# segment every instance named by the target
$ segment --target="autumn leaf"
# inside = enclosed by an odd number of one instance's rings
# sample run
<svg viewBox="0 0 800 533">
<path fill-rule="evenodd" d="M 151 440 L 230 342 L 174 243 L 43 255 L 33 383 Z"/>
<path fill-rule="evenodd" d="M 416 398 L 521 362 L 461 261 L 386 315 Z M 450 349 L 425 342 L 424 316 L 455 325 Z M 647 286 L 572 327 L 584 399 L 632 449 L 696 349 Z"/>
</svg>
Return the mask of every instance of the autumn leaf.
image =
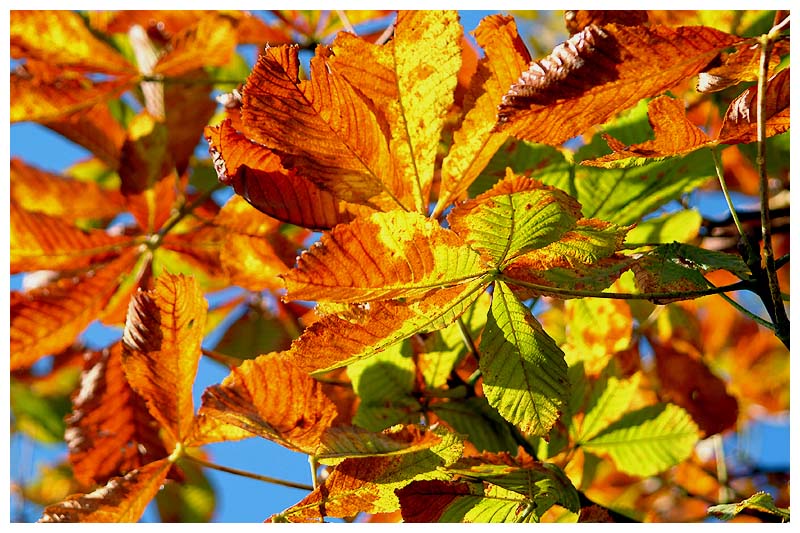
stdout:
<svg viewBox="0 0 800 533">
<path fill-rule="evenodd" d="M 730 104 L 725 116 L 722 127 L 718 137 L 720 143 L 727 144 L 732 144 L 754 142 L 757 136 L 757 87 L 751 87 Z M 789 116 L 790 71 L 788 67 L 768 79 L 765 94 L 765 113 L 766 133 L 767 137 L 779 134 L 789 130 Z"/>
<path fill-rule="evenodd" d="M 144 400 L 132 390 L 125 377 L 122 366 L 122 347 L 118 342 L 109 349 L 92 353 L 86 361 L 79 388 L 74 396 L 72 412 L 67 419 L 66 442 L 69 449 L 69 458 L 76 479 L 87 486 L 95 483 L 104 484 L 113 476 L 122 475 L 168 455 L 158 434 L 159 426 L 147 410 Z"/>
<path fill-rule="evenodd" d="M 111 112 L 107 101 L 102 101 L 90 107 L 81 108 L 73 113 L 61 116 L 56 119 L 44 123 L 47 127 L 78 144 L 86 148 L 111 169 L 118 169 L 121 149 L 125 136 L 125 130 L 114 117 Z"/>
<path fill-rule="evenodd" d="M 380 433 L 376 433 L 353 426 L 347 427 L 330 427 L 322 436 L 320 444 L 315 453 L 315 457 L 323 464 L 334 465 L 350 458 L 360 458 L 380 456 L 384 457 L 389 456 L 413 453 L 430 448 L 440 443 L 442 437 L 427 429 L 416 425 L 409 424 L 391 427 Z"/>
<path fill-rule="evenodd" d="M 165 458 L 128 473 L 123 477 L 113 478 L 104 486 L 91 493 L 72 495 L 62 502 L 46 507 L 39 522 L 138 522 L 147 506 L 157 493 L 165 480 L 172 463 Z"/>
<path fill-rule="evenodd" d="M 153 416 L 177 443 L 183 443 L 189 438 L 194 416 L 192 389 L 199 360 L 207 305 L 195 281 L 191 278 L 166 274 L 157 278 L 152 291 L 141 291 L 132 298 L 123 336 L 123 353 L 122 362 L 126 377 L 131 386 L 147 403 L 148 408 Z"/>
<path fill-rule="evenodd" d="M 286 284 L 288 299 L 348 302 L 364 302 L 381 299 L 420 297 L 435 288 L 467 283 L 489 271 L 478 255 L 461 241 L 458 235 L 440 226 L 437 222 L 412 212 L 394 211 L 386 213 L 376 213 L 368 218 L 360 218 L 346 225 L 340 225 L 322 236 L 321 240 L 300 256 L 294 269 L 282 276 Z"/>
<path fill-rule="evenodd" d="M 759 78 L 761 47 L 754 43 L 746 46 L 741 44 L 733 53 L 726 56 L 719 66 L 714 67 L 699 74 L 697 88 L 698 92 L 717 92 L 742 82 L 755 81 Z M 781 62 L 781 57 L 789 52 L 789 43 L 785 41 L 777 41 L 770 56 L 768 69 L 771 75 Z"/>
<path fill-rule="evenodd" d="M 739 42 L 741 38 L 706 27 L 623 26 L 613 24 L 600 27 L 591 24 L 554 49 L 550 56 L 534 63 L 510 89 L 499 109 L 499 126 L 518 138 L 553 145 L 558 145 L 595 125 L 602 124 L 619 112 L 631 107 L 641 99 L 659 94 L 701 71 L 722 50 Z"/>
<path fill-rule="evenodd" d="M 179 75 L 200 68 L 225 64 L 233 53 L 236 42 L 233 23 L 229 17 L 213 14 L 202 17 L 196 24 L 186 28 L 173 36 L 170 40 L 168 51 L 160 57 L 153 69 L 154 73 L 169 76 Z"/>
<path fill-rule="evenodd" d="M 241 430 L 276 442 L 290 449 L 313 454 L 322 435 L 336 417 L 336 408 L 323 391 L 320 383 L 304 374 L 289 360 L 277 353 L 272 353 L 242 363 L 220 384 L 205 390 L 195 435 L 193 439 L 197 444 L 225 440 L 228 435 L 241 439 Z"/>
<path fill-rule="evenodd" d="M 570 36 L 581 31 L 590 25 L 601 26 L 612 24 L 631 26 L 645 25 L 649 21 L 648 12 L 643 10 L 569 10 L 565 12 L 564 17 Z"/>
<path fill-rule="evenodd" d="M 74 340 L 92 321 L 101 316 L 103 309 L 118 287 L 120 279 L 135 263 L 135 253 L 129 252 L 101 266 L 97 265 L 86 272 L 74 277 L 61 278 L 46 286 L 22 293 L 11 293 L 17 295 L 11 299 L 10 312 L 11 324 L 10 334 L 11 370 L 27 367 L 43 356 L 58 352 L 72 344 Z"/>
</svg>

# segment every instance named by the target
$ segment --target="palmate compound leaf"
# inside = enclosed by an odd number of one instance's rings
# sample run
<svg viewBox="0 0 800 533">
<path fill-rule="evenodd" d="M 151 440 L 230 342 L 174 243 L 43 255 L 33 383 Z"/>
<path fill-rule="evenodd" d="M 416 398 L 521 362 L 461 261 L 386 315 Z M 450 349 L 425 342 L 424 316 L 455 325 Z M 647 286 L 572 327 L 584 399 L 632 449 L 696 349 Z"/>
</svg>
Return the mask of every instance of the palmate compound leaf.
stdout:
<svg viewBox="0 0 800 533">
<path fill-rule="evenodd" d="M 39 270 L 73 270 L 87 268 L 93 264 L 104 262 L 118 255 L 124 247 L 133 244 L 129 237 L 111 235 L 103 230 L 84 230 L 68 224 L 62 219 L 44 214 L 27 211 L 13 202 L 10 205 L 10 274 Z M 62 198 L 64 202 L 69 202 L 70 198 Z"/>
<path fill-rule="evenodd" d="M 167 459 L 161 459 L 130 472 L 123 477 L 113 478 L 104 486 L 88 494 L 76 494 L 59 503 L 46 507 L 39 522 L 138 522 L 150 501 L 155 497 L 164 482 L 173 463 Z"/>
<path fill-rule="evenodd" d="M 546 435 L 557 419 L 568 398 L 567 366 L 562 352 L 533 316 L 528 308 L 523 305 L 504 282 L 495 282 L 491 308 L 479 348 L 481 355 L 479 362 L 483 375 L 483 390 L 489 402 L 507 420 L 515 424 L 524 432 L 539 436 Z"/>
<path fill-rule="evenodd" d="M 456 435 L 439 428 L 431 430 L 440 440 L 428 441 L 431 446 L 408 453 L 360 458 L 350 458 L 338 464 L 325 481 L 304 499 L 274 518 L 297 522 L 318 521 L 326 516 L 342 517 L 353 516 L 361 512 L 374 513 L 391 512 L 398 509 L 399 504 L 395 491 L 416 479 L 445 479 L 449 477 L 439 468 L 449 466 L 459 459 L 464 446 Z"/>
<path fill-rule="evenodd" d="M 486 54 L 480 61 L 476 75 L 472 76 L 465 104 L 469 108 L 459 129 L 454 133 L 452 146 L 442 163 L 441 190 L 434 213 L 435 217 L 455 199 L 460 197 L 481 172 L 494 154 L 507 138 L 507 133 L 494 131 L 497 109 L 507 88 L 517 80 L 530 61 L 530 56 L 524 43 L 518 33 L 515 20 L 511 16 L 492 15 L 483 19 L 474 33 L 476 40 Z"/>
<path fill-rule="evenodd" d="M 168 456 L 159 435 L 159 426 L 147 409 L 144 401 L 128 384 L 122 368 L 122 345 L 116 342 L 111 348 L 91 354 L 86 360 L 80 386 L 73 398 L 72 413 L 66 418 L 67 426 L 64 438 L 69 450 L 69 458 L 76 479 L 86 486 L 96 483 L 104 484 L 113 476 L 123 475 L 150 462 Z"/>
<path fill-rule="evenodd" d="M 375 213 L 368 218 L 360 218 L 348 224 L 336 227 L 300 256 L 294 269 L 284 275 L 289 299 L 348 302 L 363 302 L 382 299 L 419 297 L 436 288 L 467 283 L 490 271 L 477 253 L 467 246 L 457 234 L 440 226 L 438 222 L 413 212 L 393 211 Z"/>
<path fill-rule="evenodd" d="M 45 286 L 25 292 L 12 293 L 10 305 L 10 334 L 11 370 L 28 367 L 41 357 L 58 352 L 71 345 L 77 337 L 93 320 L 103 316 L 104 309 L 117 290 L 121 281 L 136 262 L 136 254 L 131 250 L 109 262 L 72 278 L 63 278 Z"/>
<path fill-rule="evenodd" d="M 311 63 L 311 80 L 300 80 L 297 46 L 280 46 L 267 49 L 259 59 L 243 90 L 242 120 L 249 138 L 277 152 L 284 166 L 294 168 L 305 177 L 344 200 L 377 206 L 396 207 L 406 205 L 396 185 L 394 164 L 390 155 L 385 134 L 372 109 L 372 104 L 363 98 L 328 62 L 331 51 L 321 45 Z"/>
<path fill-rule="evenodd" d="M 287 355 L 302 371 L 318 373 L 346 365 L 379 352 L 415 334 L 441 329 L 452 323 L 471 306 L 489 284 L 487 277 L 480 277 L 466 283 L 448 288 L 433 290 L 419 299 L 405 302 L 388 300 L 369 303 L 352 307 L 350 316 L 345 318 L 334 315 L 327 315 L 307 328 L 301 336 L 294 341 Z"/>
<path fill-rule="evenodd" d="M 407 208 L 422 213 L 428 212 L 427 200 L 434 177 L 436 157 L 441 131 L 451 104 L 461 62 L 461 40 L 464 32 L 455 11 L 420 10 L 416 11 L 399 11 L 392 40 L 384 45 L 375 45 L 345 32 L 339 33 L 332 46 L 335 55 L 330 60 L 333 69 L 338 72 L 371 101 L 388 126 L 390 153 L 397 168 L 393 192 L 397 198 L 409 198 L 403 202 Z"/>
<path fill-rule="evenodd" d="M 123 345 L 122 364 L 129 384 L 147 403 L 148 408 L 153 416 L 177 443 L 184 443 L 190 435 L 194 416 L 192 389 L 200 357 L 206 314 L 207 304 L 194 278 L 165 273 L 156 279 L 154 288 L 149 291 L 139 291 L 131 300 L 122 341 Z"/>
<path fill-rule="evenodd" d="M 311 229 L 328 229 L 340 223 L 349 222 L 359 215 L 369 215 L 374 209 L 363 205 L 350 203 L 343 200 L 292 170 L 285 168 L 276 154 L 259 144 L 253 142 L 235 130 L 230 120 L 226 119 L 218 126 L 205 128 L 205 136 L 209 143 L 219 180 L 223 183 L 231 185 L 236 193 L 240 195 L 258 210 L 277 219 Z"/>
<path fill-rule="evenodd" d="M 645 407 L 627 414 L 581 445 L 584 450 L 596 454 L 608 455 L 620 471 L 637 476 L 645 477 L 659 473 L 687 458 L 691 453 L 700 436 L 697 426 L 687 412 L 674 404 L 658 404 Z"/>
<path fill-rule="evenodd" d="M 518 138 L 553 145 L 558 145 L 595 125 L 603 123 L 619 112 L 631 107 L 641 99 L 659 94 L 701 71 L 720 51 L 739 42 L 741 38 L 704 26 L 671 28 L 662 26 L 623 26 L 611 24 L 603 26 L 590 25 L 553 50 L 549 57 L 534 62 L 509 91 L 500 107 L 498 126 Z"/>
<path fill-rule="evenodd" d="M 505 179 L 490 190 L 456 207 L 448 216 L 449 225 L 471 247 L 478 251 L 486 262 L 498 267 L 533 249 L 541 248 L 557 240 L 566 232 L 572 228 L 581 216 L 580 204 L 565 193 L 532 179 L 514 176 L 509 169 Z"/>
<path fill-rule="evenodd" d="M 205 390 L 192 442 L 197 444 L 242 438 L 246 436 L 260 436 L 293 450 L 313 455 L 323 434 L 331 425 L 337 414 L 336 406 L 324 393 L 322 384 L 310 377 L 280 353 L 271 353 L 244 362 L 219 384 Z"/>
</svg>

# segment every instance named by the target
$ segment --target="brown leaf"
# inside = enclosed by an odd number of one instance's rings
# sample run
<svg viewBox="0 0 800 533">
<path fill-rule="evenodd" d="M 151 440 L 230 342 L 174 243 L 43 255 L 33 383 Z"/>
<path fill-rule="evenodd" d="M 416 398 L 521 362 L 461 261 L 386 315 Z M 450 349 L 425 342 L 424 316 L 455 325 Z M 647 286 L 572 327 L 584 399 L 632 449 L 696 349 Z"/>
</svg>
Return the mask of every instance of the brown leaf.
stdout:
<svg viewBox="0 0 800 533">
<path fill-rule="evenodd" d="M 46 126 L 76 143 L 86 148 L 111 169 L 118 169 L 121 147 L 125 138 L 125 131 L 112 115 L 106 102 L 102 102 L 96 105 L 79 110 L 72 114 L 63 116 L 56 120 L 45 122 Z"/>
<path fill-rule="evenodd" d="M 180 76 L 186 83 L 171 83 L 164 87 L 165 126 L 168 132 L 168 148 L 172 159 L 175 163 L 178 173 L 183 175 L 188 165 L 189 161 L 202 137 L 204 128 L 215 112 L 218 103 L 210 96 L 213 88 L 208 76 L 202 68 L 194 71 L 184 73 Z"/>
<path fill-rule="evenodd" d="M 172 464 L 168 459 L 162 459 L 130 472 L 123 477 L 113 478 L 104 486 L 88 494 L 76 494 L 57 504 L 46 507 L 39 522 L 135 522 L 140 519 L 150 501 L 154 498 L 163 483 Z"/>
<path fill-rule="evenodd" d="M 329 229 L 339 223 L 350 221 L 358 215 L 371 213 L 373 209 L 344 201 L 282 165 L 279 157 L 269 150 L 251 141 L 233 129 L 230 121 L 226 120 L 220 126 L 207 128 L 205 134 L 208 141 L 220 181 L 232 185 L 235 191 L 257 209 L 280 220 L 311 229 Z"/>
<path fill-rule="evenodd" d="M 545 59 L 533 62 L 517 83 L 512 86 L 500 107 L 498 127 L 521 139 L 554 145 L 558 145 L 595 125 L 604 123 L 617 113 L 631 107 L 642 98 L 657 95 L 701 71 L 720 50 L 738 43 L 741 38 L 706 27 L 691 27 L 669 28 L 661 26 L 621 26 L 612 24 L 604 27 L 590 25 L 559 46 Z"/>
<path fill-rule="evenodd" d="M 117 289 L 120 278 L 128 272 L 136 260 L 136 252 L 130 251 L 104 265 L 99 265 L 79 276 L 62 278 L 46 286 L 23 293 L 12 293 L 10 310 L 11 326 L 10 332 L 11 370 L 29 366 L 43 356 L 58 352 L 71 345 L 75 338 L 94 320 L 100 316 L 107 303 Z"/>
<path fill-rule="evenodd" d="M 73 396 L 73 411 L 67 418 L 65 440 L 69 450 L 69 458 L 75 477 L 84 485 L 104 484 L 112 477 L 122 475 L 168 455 L 159 437 L 159 425 L 147 410 L 144 400 L 131 389 L 124 375 L 121 360 L 122 345 L 117 343 L 109 349 L 87 355 L 79 389 Z"/>
<path fill-rule="evenodd" d="M 726 113 L 721 130 L 718 137 L 718 142 L 725 144 L 735 144 L 755 142 L 757 138 L 757 87 L 753 86 L 743 93 L 730 104 Z M 766 130 L 766 137 L 773 136 L 788 131 L 790 124 L 790 69 L 786 68 L 773 76 L 768 80 L 765 94 L 766 106 L 765 110 Z"/>
<path fill-rule="evenodd" d="M 686 409 L 703 432 L 705 438 L 735 426 L 739 414 L 737 399 L 727 393 L 725 382 L 715 375 L 700 358 L 700 354 L 687 343 L 679 342 L 665 344 L 653 343 L 656 359 L 656 368 L 663 398 Z"/>
<path fill-rule="evenodd" d="M 457 498 L 471 495 L 470 483 L 456 481 L 422 480 L 414 482 L 399 490 L 397 494 L 400 501 L 401 510 L 403 521 L 409 523 L 437 523 L 446 510 Z"/>
<path fill-rule="evenodd" d="M 570 36 L 581 31 L 590 25 L 602 26 L 610 24 L 615 24 L 629 26 L 637 26 L 646 24 L 648 21 L 648 12 L 643 10 L 567 10 L 564 16 L 566 27 L 569 32 Z"/>
<path fill-rule="evenodd" d="M 231 374 L 219 385 L 209 387 L 205 392 L 194 439 L 197 444 L 225 440 L 230 433 L 235 438 L 240 438 L 241 430 L 269 439 L 290 449 L 309 454 L 314 453 L 322 435 L 330 426 L 337 414 L 335 405 L 323 392 L 321 383 L 311 378 L 280 354 L 274 352 L 245 362 L 240 366 L 231 370 Z"/>
<path fill-rule="evenodd" d="M 28 212 L 12 202 L 10 206 L 10 274 L 28 271 L 41 270 L 72 270 L 85 268 L 114 258 L 127 246 L 133 244 L 129 237 L 109 235 L 105 230 L 84 230 L 65 224 L 65 220 L 40 213 Z M 69 202 L 70 198 L 62 198 L 64 202 Z"/>
<path fill-rule="evenodd" d="M 156 279 L 153 290 L 138 292 L 131 301 L 122 341 L 123 345 L 122 363 L 128 381 L 133 389 L 145 400 L 152 415 L 176 442 L 183 443 L 190 435 L 194 412 L 192 396 L 192 388 L 201 352 L 200 347 L 203 338 L 207 304 L 194 279 L 179 275 L 164 274 Z"/>
<path fill-rule="evenodd" d="M 697 90 L 704 93 L 720 91 L 742 82 L 755 81 L 759 78 L 761 47 L 757 44 L 751 44 L 747 46 L 743 45 L 737 48 L 735 52 L 726 56 L 720 65 L 700 73 L 698 79 Z M 769 67 L 770 75 L 774 73 L 774 69 L 781 63 L 781 56 L 789 53 L 789 41 L 780 41 L 775 44 L 770 58 Z"/>
</svg>

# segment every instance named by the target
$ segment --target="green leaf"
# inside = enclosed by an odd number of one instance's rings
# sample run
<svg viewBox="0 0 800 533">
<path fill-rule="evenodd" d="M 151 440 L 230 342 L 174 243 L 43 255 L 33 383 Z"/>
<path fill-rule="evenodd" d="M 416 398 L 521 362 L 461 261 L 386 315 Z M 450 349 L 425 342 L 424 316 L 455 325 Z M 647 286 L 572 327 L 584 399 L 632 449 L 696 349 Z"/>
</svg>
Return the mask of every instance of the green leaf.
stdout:
<svg viewBox="0 0 800 533">
<path fill-rule="evenodd" d="M 704 249 L 687 244 L 674 242 L 669 244 L 661 245 L 654 249 L 651 255 L 665 262 L 670 262 L 678 265 L 707 273 L 718 270 L 726 270 L 743 279 L 751 278 L 750 269 L 739 255 Z"/>
<path fill-rule="evenodd" d="M 185 476 L 185 480 L 180 483 L 169 482 L 155 495 L 161 522 L 166 523 L 206 523 L 211 521 L 215 510 L 216 500 L 214 489 L 198 464 L 183 458 L 177 462 Z"/>
<path fill-rule="evenodd" d="M 369 431 L 353 426 L 337 426 L 330 428 L 322 435 L 320 445 L 315 452 L 315 456 L 321 464 L 336 465 L 349 458 L 359 458 L 407 454 L 429 449 L 441 443 L 441 438 L 424 427 L 416 425 L 399 425 L 378 433 Z"/>
<path fill-rule="evenodd" d="M 450 227 L 458 234 L 491 265 L 499 266 L 531 250 L 541 248 L 557 240 L 567 231 L 573 227 L 580 216 L 580 205 L 565 193 L 534 180 L 515 176 L 509 171 L 507 177 L 490 190 L 473 199 L 458 205 L 447 217 Z"/>
<path fill-rule="evenodd" d="M 563 354 L 526 307 L 516 297 L 504 282 L 496 282 L 494 288 L 492 304 L 480 345 L 480 367 L 483 374 L 483 389 L 488 401 L 507 420 L 517 425 L 525 432 L 540 436 L 546 435 L 557 419 L 568 398 L 567 366 Z"/>
<path fill-rule="evenodd" d="M 608 454 L 620 471 L 633 475 L 645 477 L 659 473 L 689 457 L 700 435 L 697 426 L 685 410 L 675 405 L 662 403 L 645 407 L 629 413 L 594 437 L 582 444 L 583 449 L 593 453 Z"/>
<path fill-rule="evenodd" d="M 702 220 L 700 213 L 695 210 L 684 210 L 676 213 L 666 214 L 640 222 L 637 226 L 629 231 L 626 238 L 626 244 L 673 242 L 685 242 L 697 236 Z"/>
<path fill-rule="evenodd" d="M 214 349 L 218 352 L 239 359 L 253 359 L 262 354 L 289 349 L 291 338 L 283 324 L 277 317 L 271 316 L 268 312 L 257 309 L 250 308 L 228 328 Z"/>
<path fill-rule="evenodd" d="M 30 388 L 30 386 L 12 379 L 10 385 L 10 406 L 15 428 L 36 440 L 46 443 L 58 443 L 63 441 L 65 428 L 64 417 L 71 412 L 71 404 L 68 396 L 49 396 L 38 394 Z"/>
<path fill-rule="evenodd" d="M 486 398 L 472 397 L 462 401 L 451 401 L 444 403 L 437 403 L 432 406 L 432 411 L 460 434 L 465 435 L 478 451 L 487 451 L 492 452 L 507 451 L 512 452 L 516 450 L 518 445 L 504 419 L 489 404 Z"/>
<path fill-rule="evenodd" d="M 369 358 L 350 364 L 347 370 L 355 392 L 361 399 L 352 423 L 368 430 L 377 432 L 399 423 L 411 423 L 418 420 L 421 407 L 416 399 L 410 394 L 414 391 L 415 366 L 412 356 L 410 343 L 406 341 L 393 345 Z"/>
<path fill-rule="evenodd" d="M 711 515 L 724 520 L 732 520 L 735 516 L 744 511 L 750 510 L 776 516 L 783 522 L 788 522 L 790 518 L 790 510 L 776 507 L 772 496 L 765 492 L 757 492 L 752 496 L 740 502 L 731 504 L 722 504 L 709 507 L 707 512 Z"/>
<path fill-rule="evenodd" d="M 570 426 L 574 429 L 573 438 L 579 444 L 590 440 L 604 430 L 613 422 L 621 418 L 628 408 L 638 389 L 641 374 L 637 373 L 629 379 L 620 379 L 613 376 L 609 376 L 604 373 L 594 385 L 586 407 L 582 424 L 577 429 L 575 425 Z"/>
<path fill-rule="evenodd" d="M 529 504 L 522 495 L 494 485 L 486 487 L 481 483 L 450 482 L 440 481 L 417 481 L 398 491 L 402 515 L 404 522 L 417 523 L 429 523 L 433 522 L 450 523 L 472 522 L 478 523 L 534 522 L 534 513 L 524 513 Z"/>
</svg>

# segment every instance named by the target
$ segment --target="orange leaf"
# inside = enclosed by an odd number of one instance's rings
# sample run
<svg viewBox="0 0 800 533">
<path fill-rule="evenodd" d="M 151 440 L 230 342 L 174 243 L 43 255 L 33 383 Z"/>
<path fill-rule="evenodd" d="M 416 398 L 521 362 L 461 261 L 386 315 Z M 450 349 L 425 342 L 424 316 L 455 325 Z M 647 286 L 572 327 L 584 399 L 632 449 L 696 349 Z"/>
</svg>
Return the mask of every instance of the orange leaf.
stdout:
<svg viewBox="0 0 800 533">
<path fill-rule="evenodd" d="M 573 11 L 566 11 L 564 16 L 567 30 L 569 31 L 570 36 L 581 31 L 589 25 L 601 26 L 614 23 L 619 25 L 634 26 L 645 24 L 648 22 L 648 12 L 643 10 L 577 10 Z"/>
<path fill-rule="evenodd" d="M 686 154 L 703 147 L 714 144 L 704 132 L 687 119 L 683 104 L 680 100 L 674 99 L 667 96 L 661 96 L 648 103 L 648 116 L 655 135 L 654 140 L 635 145 L 627 146 L 607 134 L 602 134 L 614 153 L 594 159 L 580 162 L 588 166 L 611 167 L 617 166 L 615 162 L 632 158 L 661 158 Z"/>
<path fill-rule="evenodd" d="M 112 258 L 118 255 L 123 247 L 133 244 L 129 237 L 109 235 L 105 230 L 84 230 L 66 224 L 62 219 L 43 214 L 26 211 L 12 202 L 10 206 L 10 273 L 15 273 L 38 270 L 63 270 L 80 269 Z"/>
<path fill-rule="evenodd" d="M 434 216 L 441 212 L 451 201 L 461 196 L 484 168 L 494 154 L 507 138 L 507 133 L 494 131 L 498 107 L 507 88 L 517 81 L 531 59 L 523 40 L 518 34 L 514 18 L 507 16 L 493 15 L 482 20 L 475 32 L 475 38 L 485 52 L 485 57 L 480 61 L 477 73 L 472 79 L 465 103 L 469 109 L 460 127 L 454 134 L 452 147 L 442 163 L 442 179 L 440 196 Z"/>
<path fill-rule="evenodd" d="M 595 125 L 604 123 L 617 113 L 631 107 L 643 98 L 657 95 L 699 72 L 722 50 L 739 42 L 741 38 L 706 27 L 669 28 L 661 26 L 621 26 L 613 25 L 601 27 L 590 25 L 556 48 L 548 58 L 533 62 L 517 83 L 512 86 L 500 107 L 498 126 L 518 138 L 557 146 Z"/>
<path fill-rule="evenodd" d="M 287 289 L 286 299 L 349 302 L 363 302 L 381 299 L 418 297 L 433 289 L 465 282 L 484 274 L 488 270 L 477 253 L 464 244 L 456 233 L 441 227 L 439 223 L 414 212 L 393 211 L 386 213 L 375 213 L 368 218 L 360 218 L 348 224 L 341 224 L 322 236 L 320 240 L 298 258 L 297 266 L 283 276 Z"/>
<path fill-rule="evenodd" d="M 123 366 L 128 381 L 133 389 L 144 398 L 152 415 L 170 434 L 178 442 L 184 442 L 190 435 L 194 412 L 192 396 L 192 388 L 201 352 L 200 347 L 203 338 L 207 304 L 194 279 L 179 275 L 165 274 L 156 279 L 154 290 L 138 292 L 131 301 L 123 337 Z"/>
<path fill-rule="evenodd" d="M 95 183 L 65 178 L 29 165 L 18 158 L 12 158 L 10 165 L 10 200 L 29 212 L 38 212 L 72 221 L 78 219 L 111 219 L 122 210 L 123 200 L 120 194 L 116 191 L 102 189 Z"/>
<path fill-rule="evenodd" d="M 190 159 L 202 138 L 204 128 L 214 113 L 217 107 L 217 102 L 210 97 L 213 87 L 210 81 L 204 84 L 209 77 L 202 69 L 182 74 L 181 78 L 186 80 L 186 84 L 180 83 L 169 84 L 164 87 L 165 124 L 168 132 L 168 147 L 170 155 L 176 166 L 179 174 L 184 174 Z"/>
<path fill-rule="evenodd" d="M 53 76 L 54 79 L 43 79 L 34 77 L 25 67 L 19 67 L 11 73 L 10 90 L 10 119 L 11 123 L 23 121 L 54 121 L 77 111 L 114 98 L 129 87 L 131 78 L 119 78 L 109 81 L 95 81 L 80 75 L 68 76 L 59 71 L 59 76 Z"/>
<path fill-rule="evenodd" d="M 284 165 L 296 168 L 298 172 L 343 200 L 389 206 L 402 205 L 390 181 L 394 175 L 394 166 L 389 153 L 386 136 L 367 101 L 340 76 L 328 60 L 331 52 L 320 46 L 311 62 L 311 81 L 303 81 L 298 78 L 299 61 L 297 46 L 281 46 L 265 50 L 249 77 L 243 91 L 242 119 L 249 137 L 278 153 Z"/>
<path fill-rule="evenodd" d="M 230 121 L 226 120 L 219 126 L 205 130 L 220 181 L 232 185 L 234 190 L 257 209 L 280 220 L 311 229 L 328 229 L 339 223 L 349 221 L 359 214 L 369 214 L 374 209 L 346 202 L 282 165 L 279 156 L 235 131 Z"/>
<path fill-rule="evenodd" d="M 60 279 L 46 286 L 23 293 L 12 293 L 10 313 L 11 321 L 10 332 L 11 370 L 29 366 L 43 356 L 60 351 L 69 346 L 82 331 L 100 314 L 118 287 L 120 278 L 126 274 L 135 262 L 136 254 L 131 250 L 110 262 L 76 277 Z"/>
<path fill-rule="evenodd" d="M 743 93 L 730 104 L 725 116 L 719 136 L 718 142 L 725 144 L 735 144 L 755 142 L 757 138 L 757 87 L 753 86 Z M 766 129 L 766 136 L 770 137 L 788 131 L 790 126 L 790 69 L 786 68 L 773 76 L 768 80 L 765 93 L 766 107 L 765 111 Z"/>
<path fill-rule="evenodd" d="M 70 140 L 88 149 L 111 169 L 115 169 L 119 166 L 120 150 L 125 138 L 125 131 L 111 114 L 106 103 L 102 102 L 92 107 L 81 109 L 72 114 L 63 116 L 56 120 L 46 122 L 45 125 Z"/>
<path fill-rule="evenodd" d="M 40 522 L 135 522 L 139 520 L 150 502 L 155 496 L 163 483 L 172 464 L 168 459 L 162 459 L 135 470 L 122 477 L 113 478 L 104 486 L 91 493 L 72 495 L 62 502 L 49 506 L 44 509 Z"/>
<path fill-rule="evenodd" d="M 236 38 L 232 21 L 229 17 L 219 14 L 211 14 L 203 17 L 195 24 L 181 31 L 170 40 L 167 53 L 159 58 L 152 72 L 167 76 L 177 76 L 196 69 L 208 66 L 218 66 L 226 64 L 230 60 L 236 45 Z"/>
<path fill-rule="evenodd" d="M 221 384 L 207 388 L 203 395 L 203 404 L 198 415 L 199 420 L 194 439 L 196 444 L 227 440 L 231 434 L 235 438 L 241 438 L 241 430 L 273 441 L 292 450 L 313 454 L 323 433 L 329 428 L 337 413 L 335 405 L 323 392 L 321 383 L 313 379 L 280 354 L 274 352 L 245 362 L 233 369 Z"/>
<path fill-rule="evenodd" d="M 481 293 L 488 283 L 481 278 L 471 282 L 445 289 L 434 290 L 420 299 L 411 302 L 389 301 L 379 301 L 352 308 L 351 316 L 344 318 L 333 315 L 328 315 L 315 322 L 305 330 L 302 336 L 294 341 L 287 355 L 298 367 L 307 372 L 321 371 L 339 367 L 374 354 L 417 333 L 440 329 L 450 324 L 468 308 Z"/>
<path fill-rule="evenodd" d="M 750 81 L 755 81 L 759 78 L 761 47 L 757 44 L 751 44 L 747 46 L 740 46 L 736 51 L 725 58 L 722 64 L 699 74 L 697 89 L 700 92 L 714 92 L 723 90 L 741 82 Z M 769 63 L 769 73 L 773 73 L 774 69 L 781 63 L 781 57 L 789 52 L 789 41 L 778 41 L 774 46 Z"/>
<path fill-rule="evenodd" d="M 136 69 L 119 53 L 104 42 L 95 37 L 86 26 L 83 19 L 77 12 L 64 10 L 32 11 L 12 10 L 10 18 L 10 33 L 12 57 L 38 59 L 56 65 L 87 71 L 111 73 L 135 73 Z"/>
<path fill-rule="evenodd" d="M 68 416 L 65 440 L 69 450 L 69 458 L 75 476 L 83 485 L 105 484 L 111 477 L 121 475 L 168 455 L 159 437 L 159 426 L 147 410 L 145 403 L 130 387 L 123 373 L 121 358 L 121 344 L 117 343 L 108 349 L 90 354 L 85 363 L 80 387 L 74 396 L 72 413 Z"/>
</svg>

